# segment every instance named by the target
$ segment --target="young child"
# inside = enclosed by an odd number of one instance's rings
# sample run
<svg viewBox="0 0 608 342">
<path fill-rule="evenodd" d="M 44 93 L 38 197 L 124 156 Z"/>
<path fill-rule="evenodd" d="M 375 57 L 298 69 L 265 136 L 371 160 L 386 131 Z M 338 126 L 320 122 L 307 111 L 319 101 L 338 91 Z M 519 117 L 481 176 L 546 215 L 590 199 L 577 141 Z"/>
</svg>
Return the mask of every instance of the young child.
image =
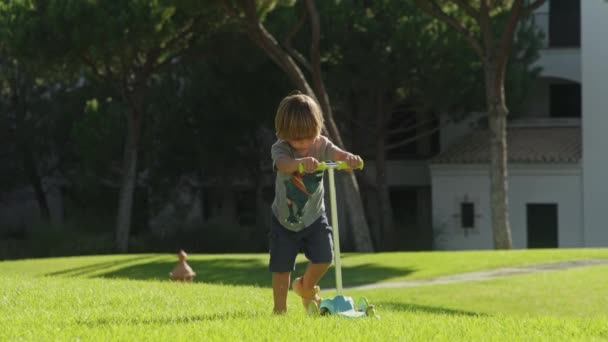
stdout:
<svg viewBox="0 0 608 342">
<path fill-rule="evenodd" d="M 320 135 L 323 124 L 323 117 L 319 106 L 310 96 L 299 94 L 285 97 L 279 104 L 275 119 L 275 125 L 278 141 L 272 145 L 271 152 L 274 168 L 277 172 L 275 184 L 275 196 L 272 206 L 273 215 L 270 234 L 270 257 L 269 268 L 272 273 L 272 279 L 275 314 L 287 313 L 287 298 L 291 273 L 295 268 L 296 255 L 302 250 L 309 261 L 305 274 L 295 279 L 292 285 L 294 292 L 299 295 L 305 308 L 313 301 L 320 303 L 318 282 L 330 267 L 333 259 L 332 231 L 325 213 L 323 177 L 323 172 L 315 170 L 321 160 L 345 161 L 354 169 L 362 163 L 361 157 L 340 149 L 324 136 Z M 305 173 L 299 173 L 299 164 L 303 165 Z"/>
</svg>

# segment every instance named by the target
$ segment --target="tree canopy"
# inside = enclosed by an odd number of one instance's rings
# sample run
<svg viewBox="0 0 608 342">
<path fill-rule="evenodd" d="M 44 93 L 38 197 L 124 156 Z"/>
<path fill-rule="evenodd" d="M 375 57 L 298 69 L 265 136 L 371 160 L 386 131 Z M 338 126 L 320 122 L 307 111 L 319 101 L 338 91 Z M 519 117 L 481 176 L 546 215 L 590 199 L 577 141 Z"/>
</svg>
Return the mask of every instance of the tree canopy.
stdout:
<svg viewBox="0 0 608 342">
<path fill-rule="evenodd" d="M 447 23 L 424 15 L 412 1 L 193 1 L 143 1 L 16 0 L 0 2 L 0 143 L 0 190 L 6 193 L 25 187 L 36 189 L 38 208 L 49 206 L 49 217 L 54 215 L 47 201 L 52 182 L 63 198 L 62 221 L 82 219 L 104 227 L 98 229 L 111 236 L 118 251 L 137 248 L 137 239 L 156 235 L 151 228 L 162 210 L 176 205 L 176 189 L 185 179 L 195 195 L 190 215 L 201 217 L 196 230 L 200 241 L 219 234 L 242 237 L 241 248 L 254 237 L 263 241 L 253 245 L 262 252 L 272 192 L 272 170 L 269 164 L 269 145 L 274 141 L 273 115 L 279 99 L 296 88 L 314 94 L 336 126 L 328 130 L 348 149 L 378 163 L 382 158 L 399 158 L 390 152 L 426 140 L 440 129 L 436 117 L 484 108 L 483 65 L 465 37 Z M 520 29 L 506 73 L 509 107 L 516 108 L 534 74 L 528 67 L 536 56 L 535 31 Z M 373 237 L 375 246 L 383 249 L 377 230 L 384 228 L 370 217 L 378 217 L 373 206 L 357 206 L 352 192 L 347 197 Z M 216 229 L 218 211 L 231 214 L 243 230 Z M 372 201 L 365 189 L 387 192 L 386 179 L 363 180 L 364 205 Z M 189 234 L 185 218 L 179 217 L 162 233 Z M 442 6 L 466 19 L 466 8 L 446 4 Z M 390 198 L 384 194 L 383 207 L 390 207 Z M 354 176 L 346 186 L 353 188 Z M 186 217 L 176 209 L 173 215 Z M 359 241 L 371 239 L 361 234 Z M 239 220 L 239 216 L 256 218 Z"/>
</svg>

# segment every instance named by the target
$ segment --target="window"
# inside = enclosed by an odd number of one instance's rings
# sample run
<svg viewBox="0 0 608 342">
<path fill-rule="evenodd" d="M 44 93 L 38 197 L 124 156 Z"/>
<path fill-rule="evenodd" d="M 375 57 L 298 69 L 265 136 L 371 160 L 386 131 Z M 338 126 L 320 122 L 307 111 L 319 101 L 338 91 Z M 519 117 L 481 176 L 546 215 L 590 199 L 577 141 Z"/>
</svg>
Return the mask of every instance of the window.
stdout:
<svg viewBox="0 0 608 342">
<path fill-rule="evenodd" d="M 475 227 L 475 212 L 474 203 L 472 202 L 462 202 L 461 205 L 460 211 L 461 227 L 465 229 L 470 229 Z"/>
<path fill-rule="evenodd" d="M 550 116 L 556 118 L 581 118 L 581 86 L 577 83 L 563 83 L 561 84 L 552 84 L 549 89 L 550 95 Z"/>
<path fill-rule="evenodd" d="M 549 23 L 549 43 L 550 47 L 580 47 L 581 18 L 580 7 L 580 0 L 551 0 L 549 4 L 550 8 Z"/>
</svg>

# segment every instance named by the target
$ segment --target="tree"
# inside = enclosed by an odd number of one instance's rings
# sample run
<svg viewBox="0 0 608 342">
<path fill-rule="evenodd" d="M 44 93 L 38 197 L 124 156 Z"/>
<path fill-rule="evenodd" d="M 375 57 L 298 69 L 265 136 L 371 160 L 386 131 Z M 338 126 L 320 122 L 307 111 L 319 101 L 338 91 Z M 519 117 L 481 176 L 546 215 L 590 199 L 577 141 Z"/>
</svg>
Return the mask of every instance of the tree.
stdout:
<svg viewBox="0 0 608 342">
<path fill-rule="evenodd" d="M 267 161 L 274 135 L 270 128 L 277 100 L 289 84 L 280 70 L 240 32 L 225 31 L 207 39 L 200 49 L 214 52 L 201 59 L 197 50 L 193 50 L 182 63 L 160 77 L 154 90 L 155 103 L 146 133 L 146 156 L 149 173 L 148 180 L 154 184 L 154 192 L 162 192 L 164 183 L 173 188 L 176 180 L 185 175 L 198 180 L 198 186 L 208 189 L 224 189 L 217 194 L 218 199 L 214 205 L 221 206 L 221 211 L 212 210 L 205 212 L 204 216 L 215 224 L 226 226 L 226 233 L 240 222 L 244 226 L 253 226 L 252 219 L 262 232 L 266 230 L 270 221 L 269 203 L 265 203 L 262 193 L 271 183 L 271 163 Z M 181 90 L 173 96 L 165 98 L 161 95 L 177 88 Z M 250 196 L 255 190 L 259 194 L 254 202 Z M 259 86 L 260 78 L 269 83 L 263 87 Z M 259 235 L 262 244 L 267 243 L 263 233 Z M 238 195 L 240 199 L 237 210 L 234 200 Z M 241 61 L 247 55 L 247 64 Z M 211 196 L 212 190 L 204 196 Z M 163 113 L 173 113 L 169 117 Z M 212 217 L 219 214 L 224 217 Z M 258 212 L 253 214 L 257 206 Z M 244 233 L 247 227 L 242 227 Z"/>
<path fill-rule="evenodd" d="M 48 200 L 46 194 L 45 178 L 53 167 L 48 159 L 48 153 L 51 135 L 49 131 L 52 125 L 52 120 L 46 114 L 49 110 L 49 97 L 53 94 L 65 91 L 62 82 L 67 76 L 63 80 L 45 67 L 44 63 L 38 63 L 21 59 L 12 43 L 16 32 L 19 28 L 12 25 L 12 19 L 14 7 L 4 2 L 0 7 L 0 54 L 0 110 L 3 115 L 1 122 L 6 133 L 3 137 L 3 153 L 9 153 L 11 161 L 4 161 L 6 167 L 4 171 L 11 175 L 9 180 L 14 187 L 22 173 L 33 190 L 40 212 L 42 220 L 48 222 L 51 218 Z"/>
<path fill-rule="evenodd" d="M 131 0 L 126 2 L 54 0 L 56 1 L 22 1 L 14 23 L 21 28 L 15 41 L 20 43 L 23 53 L 66 63 L 76 67 L 83 64 L 97 80 L 115 88 L 119 99 L 123 101 L 127 109 L 124 114 L 126 126 L 122 167 L 122 179 L 119 193 L 116 223 L 116 247 L 119 252 L 127 252 L 134 192 L 136 180 L 139 143 L 147 110 L 147 95 L 149 81 L 160 69 L 177 61 L 181 55 L 205 33 L 211 31 L 220 24 L 222 17 L 213 12 L 213 7 L 201 4 L 197 1 L 180 1 L 170 4 L 155 1 Z"/>
<path fill-rule="evenodd" d="M 267 54 L 269 58 L 283 70 L 295 87 L 300 91 L 314 98 L 320 104 L 325 120 L 325 131 L 337 146 L 344 148 L 344 145 L 341 134 L 335 122 L 332 108 L 322 75 L 320 46 L 321 32 L 319 14 L 314 0 L 304 0 L 305 11 L 302 15 L 306 17 L 298 21 L 294 29 L 290 31 L 281 45 L 276 38 L 264 25 L 265 16 L 281 1 L 240 0 L 236 1 L 225 0 L 224 4 L 226 9 L 235 18 L 241 18 L 241 12 L 245 15 L 239 22 L 253 42 Z M 356 176 L 351 172 L 339 178 L 343 183 L 343 199 L 347 209 L 352 231 L 355 249 L 362 252 L 374 251 L 369 229 L 364 212 Z M 310 59 L 305 58 L 303 54 L 293 49 L 291 39 L 300 30 L 307 17 L 311 30 Z M 305 75 L 305 71 L 309 73 L 310 79 Z M 292 6 L 294 1 L 286 1 Z"/>
<path fill-rule="evenodd" d="M 41 175 L 39 168 L 39 161 L 35 152 L 36 147 L 34 146 L 39 137 L 35 133 L 40 131 L 36 129 L 40 122 L 40 117 L 32 114 L 32 92 L 38 95 L 46 89 L 46 85 L 34 86 L 31 80 L 21 67 L 17 61 L 11 59 L 0 62 L 4 74 L 7 87 L 5 89 L 9 98 L 8 107 L 6 110 L 7 137 L 14 146 L 17 159 L 21 161 L 19 167 L 25 174 L 29 183 L 32 187 L 39 207 L 42 220 L 48 222 L 50 219 L 50 211 L 43 183 L 43 175 Z"/>
<path fill-rule="evenodd" d="M 466 70 L 466 75 L 475 75 L 476 64 L 471 59 L 467 51 L 454 52 L 459 46 L 459 37 L 431 19 L 417 12 L 414 2 L 401 0 L 369 2 L 348 0 L 337 2 L 323 2 L 325 47 L 323 57 L 329 88 L 336 104 L 336 113 L 352 126 L 349 131 L 355 148 L 375 163 L 375 180 L 365 184 L 369 194 L 367 203 L 368 215 L 373 222 L 376 245 L 385 250 L 392 250 L 400 247 L 398 233 L 395 228 L 389 185 L 387 179 L 389 159 L 395 158 L 395 151 L 410 150 L 409 158 L 428 158 L 432 152 L 431 141 L 433 135 L 440 128 L 436 123 L 439 113 L 447 113 L 446 108 L 462 109 L 478 97 L 476 91 L 471 91 L 471 85 L 479 83 L 478 77 L 466 77 L 466 85 L 456 88 L 444 85 L 454 78 L 455 70 Z M 455 54 L 460 58 L 445 58 Z"/>
<path fill-rule="evenodd" d="M 512 247 L 511 233 L 508 213 L 507 154 L 506 128 L 508 111 L 504 87 L 506 68 L 513 44 L 514 36 L 520 21 L 545 2 L 545 0 L 536 0 L 528 2 L 522 0 L 498 1 L 480 0 L 476 1 L 458 0 L 415 0 L 419 7 L 428 14 L 446 23 L 463 36 L 482 63 L 483 67 L 485 86 L 485 94 L 490 134 L 490 188 L 491 198 L 492 224 L 495 249 L 508 249 Z"/>
</svg>

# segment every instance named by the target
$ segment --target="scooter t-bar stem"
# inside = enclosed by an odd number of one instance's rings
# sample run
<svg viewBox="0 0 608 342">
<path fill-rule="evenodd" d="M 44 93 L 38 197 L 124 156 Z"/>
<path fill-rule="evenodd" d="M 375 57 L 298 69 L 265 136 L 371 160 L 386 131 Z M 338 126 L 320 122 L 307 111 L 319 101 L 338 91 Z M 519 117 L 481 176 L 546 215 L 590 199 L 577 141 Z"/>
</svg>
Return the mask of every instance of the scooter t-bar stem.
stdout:
<svg viewBox="0 0 608 342">
<path fill-rule="evenodd" d="M 334 250 L 335 275 L 337 296 L 343 296 L 343 291 L 341 265 L 340 243 L 338 221 L 337 209 L 336 194 L 335 185 L 334 168 L 328 168 L 329 181 L 330 199 L 331 220 Z"/>
</svg>

